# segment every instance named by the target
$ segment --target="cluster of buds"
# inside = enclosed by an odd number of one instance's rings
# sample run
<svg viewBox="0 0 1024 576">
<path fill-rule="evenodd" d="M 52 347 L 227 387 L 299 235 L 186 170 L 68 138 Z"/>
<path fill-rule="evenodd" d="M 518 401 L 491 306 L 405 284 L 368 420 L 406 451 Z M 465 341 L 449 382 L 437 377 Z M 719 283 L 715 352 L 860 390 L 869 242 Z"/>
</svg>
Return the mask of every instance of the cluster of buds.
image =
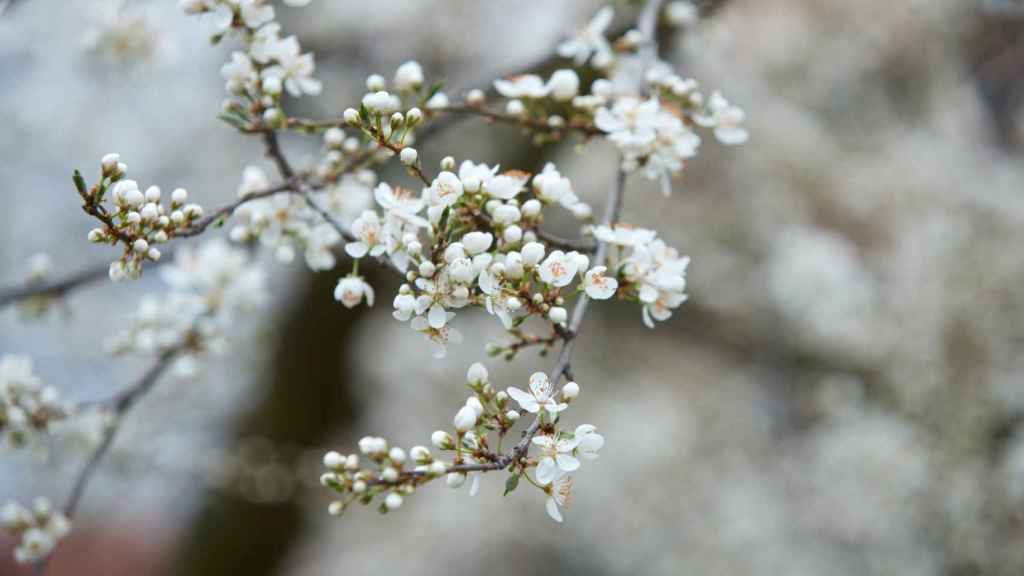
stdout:
<svg viewBox="0 0 1024 576">
<path fill-rule="evenodd" d="M 20 541 L 14 551 L 15 561 L 20 564 L 29 564 L 44 559 L 63 537 L 70 531 L 70 523 L 67 517 L 59 511 L 54 510 L 48 498 L 36 498 L 31 509 L 15 501 L 7 501 L 0 510 L 0 527 Z"/>
<path fill-rule="evenodd" d="M 381 512 L 397 509 L 418 487 L 443 476 L 448 487 L 458 488 L 470 480 L 470 496 L 478 493 L 481 474 L 491 471 L 509 470 L 510 474 L 505 485 L 505 494 L 515 490 L 523 477 L 545 494 L 547 512 L 556 521 L 562 522 L 560 507 L 567 505 L 572 484 L 571 474 L 580 469 L 580 459 L 594 459 L 605 442 L 592 425 L 580 425 L 570 432 L 559 428 L 560 415 L 579 394 L 579 386 L 574 382 L 568 383 L 556 394 L 546 375 L 539 372 L 530 377 L 529 392 L 511 386 L 505 391 L 498 391 L 490 384 L 488 372 L 482 364 L 476 362 L 467 371 L 467 386 L 472 393 L 457 411 L 452 422 L 453 431 L 437 430 L 431 436 L 432 446 L 451 457 L 437 460 L 425 446 L 417 446 L 408 451 L 390 446 L 383 438 L 368 436 L 359 441 L 360 454 L 343 455 L 333 451 L 325 455 L 324 464 L 328 471 L 321 478 L 321 483 L 342 495 L 341 499 L 333 501 L 327 509 L 333 515 L 339 514 L 355 501 L 367 505 L 377 500 Z M 515 447 L 508 453 L 502 453 L 502 441 L 520 418 L 521 411 L 536 414 L 538 419 L 537 433 L 521 448 Z M 535 446 L 540 454 L 532 458 L 529 453 Z M 519 410 L 511 408 L 512 401 L 518 404 Z M 373 466 L 363 466 L 364 460 L 369 460 Z"/>
<path fill-rule="evenodd" d="M 89 188 L 80 174 L 76 171 L 74 181 L 83 201 L 85 211 L 101 221 L 103 225 L 88 232 L 89 242 L 123 246 L 124 254 L 110 265 L 109 276 L 114 281 L 140 277 L 144 261 L 158 261 L 162 255 L 158 247 L 175 236 L 189 231 L 195 222 L 204 216 L 202 206 L 188 202 L 188 192 L 182 188 L 175 189 L 170 195 L 170 201 L 165 203 L 160 187 L 151 186 L 143 192 L 136 181 L 127 179 L 127 166 L 121 162 L 119 155 L 114 153 L 104 156 L 101 162 L 101 177 L 97 184 Z"/>
<path fill-rule="evenodd" d="M 359 108 L 348 108 L 342 113 L 345 124 L 360 129 L 368 139 L 383 148 L 402 148 L 411 143 L 413 138 L 413 130 L 423 122 L 424 114 L 423 109 L 439 92 L 440 84 L 436 83 L 430 87 L 424 86 L 424 74 L 421 66 L 416 61 L 410 61 L 399 66 L 394 75 L 392 92 L 387 91 L 387 83 L 383 76 L 375 73 L 366 79 L 367 92 L 361 100 Z M 405 165 L 415 165 L 418 155 L 414 149 L 410 148 L 401 159 Z"/>
<path fill-rule="evenodd" d="M 0 360 L 0 434 L 9 446 L 22 446 L 31 441 L 34 436 L 47 433 L 55 423 L 61 422 L 74 412 L 74 407 L 61 399 L 60 395 L 56 388 L 44 385 L 34 373 L 31 360 L 25 356 L 5 355 Z"/>
</svg>

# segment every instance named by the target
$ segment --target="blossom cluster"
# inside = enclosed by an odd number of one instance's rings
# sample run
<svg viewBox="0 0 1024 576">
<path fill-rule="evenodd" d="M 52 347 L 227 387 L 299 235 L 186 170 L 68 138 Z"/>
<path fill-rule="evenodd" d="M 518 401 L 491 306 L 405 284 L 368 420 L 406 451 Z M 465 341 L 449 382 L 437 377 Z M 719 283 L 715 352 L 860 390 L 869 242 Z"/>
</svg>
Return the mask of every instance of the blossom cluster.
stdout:
<svg viewBox="0 0 1024 576">
<path fill-rule="evenodd" d="M 47 433 L 53 425 L 67 418 L 75 410 L 71 404 L 62 400 L 57 389 L 51 386 L 45 386 L 34 372 L 30 358 L 16 355 L 4 355 L 0 360 L 0 433 L 8 445 L 21 446 L 31 441 L 35 435 Z"/>
<path fill-rule="evenodd" d="M 272 250 L 280 262 L 292 262 L 297 252 L 301 250 L 309 268 L 316 271 L 333 269 L 337 264 L 336 254 L 340 249 L 342 238 L 338 230 L 310 205 L 316 201 L 319 208 L 341 223 L 350 223 L 370 202 L 373 187 L 377 181 L 376 173 L 368 170 L 361 170 L 353 174 L 346 174 L 320 191 L 310 193 L 309 197 L 289 191 L 281 191 L 268 196 L 248 200 L 235 211 L 236 221 L 229 235 L 236 242 L 258 241 Z M 264 170 L 257 166 L 247 166 L 238 190 L 239 199 L 246 200 L 270 187 L 270 181 Z"/>
<path fill-rule="evenodd" d="M 285 91 L 292 96 L 318 95 L 322 88 L 321 82 L 313 77 L 315 66 L 313 53 L 304 53 L 295 35 L 281 37 L 281 25 L 275 21 L 275 9 L 268 0 L 181 0 L 180 5 L 187 14 L 197 14 L 209 21 L 213 29 L 213 40 L 217 41 L 235 31 L 244 39 L 245 51 L 235 51 L 221 69 L 228 93 L 237 99 L 225 102 L 223 119 L 239 127 L 265 125 L 280 128 L 285 118 L 280 105 L 281 97 Z M 285 3 L 292 6 L 305 6 L 310 0 L 290 0 Z"/>
<path fill-rule="evenodd" d="M 161 268 L 160 274 L 171 290 L 162 295 L 148 295 L 142 300 L 130 327 L 110 338 L 106 344 L 112 353 L 134 352 L 151 355 L 174 349 L 181 351 L 175 362 L 175 372 L 184 377 L 194 374 L 198 357 L 205 352 L 217 353 L 225 347 L 225 336 L 241 313 L 258 307 L 267 298 L 263 271 L 252 263 L 244 250 L 233 247 L 221 239 L 214 239 L 195 247 L 186 247 L 175 253 L 175 261 Z"/>
<path fill-rule="evenodd" d="M 663 321 L 671 317 L 672 311 L 686 301 L 686 273 L 690 259 L 656 237 L 655 231 L 619 223 L 612 226 L 600 225 L 593 230 L 595 237 L 618 248 L 612 255 L 611 267 L 621 282 L 623 297 L 637 300 L 643 305 L 642 316 L 644 323 L 654 329 L 654 320 Z"/>
<path fill-rule="evenodd" d="M 538 316 L 559 327 L 567 322 L 566 297 L 583 290 L 594 299 L 608 299 L 616 293 L 617 281 L 605 275 L 605 267 L 590 267 L 590 257 L 578 251 L 552 250 L 537 237 L 545 205 L 568 206 L 576 215 L 589 216 L 591 210 L 577 198 L 570 182 L 550 163 L 538 176 L 516 171 L 499 172 L 499 168 L 465 160 L 455 173 L 453 158 L 442 160 L 443 171 L 420 194 L 382 182 L 375 190 L 375 199 L 384 216 L 367 209 L 350 227 L 355 240 L 346 244 L 346 252 L 356 260 L 367 256 L 386 257 L 408 278 L 393 301 L 395 319 L 403 321 L 438 345 L 437 355 L 443 356 L 447 342 L 460 340 L 458 332 L 450 324 L 455 310 L 470 306 L 479 306 L 498 318 L 507 330 L 519 325 L 530 316 Z M 352 308 L 373 292 L 355 272 L 340 280 L 335 298 Z"/>
<path fill-rule="evenodd" d="M 383 437 L 367 436 L 359 441 L 359 453 L 345 455 L 331 450 L 323 458 L 327 470 L 320 482 L 342 496 L 330 504 L 327 510 L 333 515 L 339 515 L 355 502 L 367 505 L 377 500 L 381 513 L 396 509 L 419 487 L 442 476 L 449 487 L 458 488 L 469 480 L 471 497 L 479 492 L 481 473 L 508 469 L 510 473 L 505 485 L 506 495 L 517 487 L 523 477 L 546 495 L 545 507 L 550 517 L 560 523 L 563 519 L 559 508 L 569 505 L 573 474 L 581 467 L 580 459 L 595 459 L 605 440 L 592 425 L 580 425 L 570 431 L 560 428 L 560 415 L 579 394 L 579 385 L 570 381 L 557 393 L 545 373 L 537 372 L 530 377 L 528 392 L 512 386 L 499 392 L 490 384 L 488 371 L 481 363 L 474 363 L 467 372 L 467 386 L 473 392 L 452 419 L 452 431 L 438 430 L 431 434 L 431 444 L 446 457 L 436 458 L 427 446 L 415 446 L 408 450 L 390 445 Z M 520 418 L 522 412 L 537 414 L 539 426 L 527 437 L 521 451 L 517 446 L 508 454 L 501 453 L 501 442 Z M 535 458 L 529 455 L 530 447 L 538 448 Z"/>
<path fill-rule="evenodd" d="M 35 498 L 31 509 L 15 501 L 7 501 L 0 510 L 0 527 L 13 536 L 20 540 L 14 551 L 14 560 L 20 564 L 28 564 L 44 559 L 63 537 L 70 531 L 70 523 L 67 517 L 59 511 L 54 510 L 48 498 Z"/>
<path fill-rule="evenodd" d="M 581 65 L 588 62 L 609 76 L 596 78 L 584 92 L 579 76 L 571 69 L 556 70 L 547 81 L 532 73 L 494 81 L 496 92 L 507 99 L 504 109 L 508 119 L 515 119 L 529 129 L 552 132 L 578 130 L 589 136 L 602 135 L 617 147 L 623 156 L 623 170 L 639 173 L 649 179 L 660 181 L 666 194 L 671 188 L 670 179 L 680 173 L 688 160 L 697 154 L 701 140 L 695 128 L 709 128 L 719 141 L 729 146 L 746 142 L 748 134 L 742 126 L 746 114 L 716 91 L 706 98 L 695 80 L 681 77 L 662 61 L 647 67 L 640 55 L 630 54 L 618 58 L 604 34 L 614 16 L 614 9 L 607 5 L 597 13 L 592 21 L 575 36 L 559 46 L 559 54 Z M 683 25 L 690 23 L 697 13 L 692 4 L 676 1 L 665 11 L 670 20 Z M 641 44 L 636 30 L 630 30 L 618 42 L 622 51 L 636 50 Z M 484 111 L 488 116 L 497 117 L 498 112 Z M 639 92 L 635 76 L 641 79 Z"/>
<path fill-rule="evenodd" d="M 84 209 L 102 222 L 103 226 L 92 229 L 88 234 L 89 242 L 123 246 L 123 255 L 110 264 L 109 275 L 113 281 L 140 277 L 144 261 L 157 261 L 162 256 L 158 246 L 167 242 L 176 235 L 189 231 L 194 223 L 203 216 L 203 209 L 200 205 L 188 202 L 188 192 L 182 188 L 175 189 L 170 195 L 169 202 L 165 202 L 160 187 L 150 186 L 143 192 L 135 180 L 126 179 L 127 167 L 114 152 L 103 157 L 101 161 L 101 177 L 99 183 L 88 189 L 80 174 L 75 173 L 75 184 L 85 204 Z"/>
</svg>

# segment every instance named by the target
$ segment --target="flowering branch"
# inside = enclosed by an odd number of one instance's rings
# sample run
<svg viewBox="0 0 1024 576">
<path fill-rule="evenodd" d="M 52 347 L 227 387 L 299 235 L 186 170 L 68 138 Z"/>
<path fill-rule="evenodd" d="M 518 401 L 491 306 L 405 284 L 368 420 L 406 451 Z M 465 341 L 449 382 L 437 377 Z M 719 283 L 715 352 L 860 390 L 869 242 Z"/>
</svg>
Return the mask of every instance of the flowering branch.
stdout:
<svg viewBox="0 0 1024 576">
<path fill-rule="evenodd" d="M 101 222 L 88 239 L 124 249 L 107 273 L 114 280 L 139 277 L 143 263 L 159 261 L 159 246 L 176 237 L 196 237 L 232 219 L 229 239 L 271 247 L 279 261 L 292 261 L 298 247 L 312 270 L 334 270 L 342 249 L 351 261 L 351 272 L 339 278 L 333 297 L 346 307 L 374 304 L 375 291 L 358 272 L 361 260 L 373 257 L 405 280 L 392 300 L 393 316 L 438 346 L 436 357 L 462 338 L 454 324 L 457 309 L 479 308 L 496 317 L 515 342 L 488 349 L 511 360 L 523 347 L 540 346 L 542 355 L 561 344 L 553 367 L 531 375 L 528 392 L 516 387 L 495 390 L 482 363 L 470 367 L 466 382 L 472 394 L 453 417 L 454 435 L 440 429 L 431 435 L 432 444 L 452 457 L 438 460 L 422 445 L 406 451 L 370 435 L 359 441 L 360 454 L 327 453 L 321 482 L 342 496 L 327 508 L 338 515 L 353 503 L 371 504 L 378 495 L 382 513 L 395 509 L 419 487 L 442 476 L 454 488 L 471 478 L 475 494 L 481 472 L 507 471 L 506 495 L 524 478 L 547 495 L 547 514 L 560 522 L 580 459 L 594 459 L 605 441 L 592 424 L 563 429 L 563 413 L 580 393 L 570 366 L 590 300 L 638 302 L 645 325 L 667 320 L 685 300 L 687 258 L 658 238 L 655 232 L 620 222 L 627 174 L 661 182 L 665 194 L 703 142 L 696 130 L 707 128 L 725 145 L 739 144 L 747 138 L 743 112 L 716 92 L 705 98 L 696 81 L 680 77 L 659 60 L 655 29 L 661 16 L 674 23 L 698 14 L 692 4 L 647 0 L 636 25 L 611 43 L 605 35 L 615 15 L 608 5 L 557 49 L 558 57 L 595 71 L 600 76 L 586 87 L 573 67 L 496 79 L 490 88 L 469 90 L 463 102 L 452 104 L 438 82 L 428 87 L 419 63 L 408 61 L 396 70 L 391 91 L 382 75 L 370 75 L 360 106 L 346 109 L 340 122 L 292 118 L 284 112 L 284 96 L 319 95 L 312 53 L 303 54 L 295 36 L 284 37 L 268 0 L 181 0 L 185 11 L 211 20 L 217 28 L 213 41 L 236 37 L 243 45 L 221 69 L 229 95 L 220 117 L 243 133 L 258 135 L 282 182 L 274 185 L 262 169 L 252 165 L 244 170 L 237 200 L 207 215 L 179 188 L 164 202 L 159 187 L 139 188 L 116 153 L 103 157 L 99 181 L 90 188 L 77 171 L 73 180 L 86 212 Z M 171 289 L 166 296 L 145 298 L 130 327 L 109 341 L 112 353 L 145 353 L 156 361 L 136 384 L 97 405 L 114 418 L 76 479 L 62 516 L 40 512 L 30 523 L 18 507 L 3 524 L 22 538 L 21 559 L 44 560 L 67 526 L 100 462 L 113 444 L 121 419 L 169 368 L 186 377 L 195 373 L 197 357 L 223 349 L 233 315 L 264 301 L 263 274 L 242 251 L 219 239 L 176 250 L 174 265 L 159 270 Z M 435 175 L 422 164 L 417 146 L 456 115 L 523 127 L 539 145 L 572 133 L 616 147 L 619 160 L 600 223 L 594 227 L 592 210 L 552 162 L 535 174 L 444 156 Z M 0 414 L 14 414 L 12 430 L 20 437 L 28 436 L 27 414 L 37 415 L 36 429 L 71 415 L 18 366 L 16 396 L 0 398 Z M 295 168 L 278 138 L 285 129 L 323 137 L 323 153 L 316 166 Z M 0 305 L 37 294 L 58 296 L 94 278 L 91 273 L 77 279 L 0 294 Z M 579 239 L 565 239 L 541 229 L 548 210 L 566 210 L 580 222 Z M 422 192 L 380 181 L 373 169 L 396 156 Z M 502 446 L 524 411 L 534 415 L 513 446 Z M 643 75 L 617 79 L 616 66 L 631 60 Z M 526 322 L 538 323 L 551 332 L 545 338 L 527 332 Z"/>
</svg>

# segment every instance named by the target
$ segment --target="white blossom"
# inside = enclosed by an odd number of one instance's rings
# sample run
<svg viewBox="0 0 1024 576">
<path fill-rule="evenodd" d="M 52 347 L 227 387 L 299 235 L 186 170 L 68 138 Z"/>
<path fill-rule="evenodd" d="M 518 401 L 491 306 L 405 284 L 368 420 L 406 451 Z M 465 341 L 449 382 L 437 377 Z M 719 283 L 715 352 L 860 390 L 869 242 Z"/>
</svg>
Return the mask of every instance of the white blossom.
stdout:
<svg viewBox="0 0 1024 576">
<path fill-rule="evenodd" d="M 576 65 L 583 65 L 590 59 L 595 67 L 601 69 L 607 67 L 615 59 L 610 44 L 604 35 L 614 16 L 614 9 L 610 6 L 605 6 L 598 11 L 590 22 L 578 31 L 575 36 L 561 43 L 557 49 L 559 55 L 565 58 L 572 58 Z"/>
<path fill-rule="evenodd" d="M 617 280 L 613 277 L 606 276 L 607 267 L 603 266 L 599 266 L 591 269 L 586 273 L 583 282 L 584 289 L 587 295 L 593 299 L 602 300 L 610 298 L 614 295 L 618 285 Z"/>
<path fill-rule="evenodd" d="M 519 99 L 532 98 L 545 98 L 550 92 L 550 88 L 546 85 L 541 77 L 531 74 L 526 74 L 503 79 L 495 80 L 494 83 L 495 90 L 501 95 L 507 98 Z"/>
<path fill-rule="evenodd" d="M 549 495 L 545 503 L 546 510 L 549 516 L 557 522 L 561 523 L 564 520 L 558 508 L 568 506 L 571 502 L 572 477 L 568 475 L 563 475 L 555 478 L 551 486 Z"/>
<path fill-rule="evenodd" d="M 368 306 L 372 306 L 374 302 L 374 289 L 360 276 L 351 275 L 340 279 L 334 291 L 334 296 L 335 300 L 339 301 L 347 308 L 353 308 L 358 305 L 365 299 Z"/>
<path fill-rule="evenodd" d="M 538 273 L 541 281 L 556 287 L 564 287 L 570 283 L 578 271 L 578 264 L 576 260 L 560 250 L 555 250 L 548 255 L 538 268 Z"/>
<path fill-rule="evenodd" d="M 506 389 L 507 394 L 520 405 L 523 410 L 532 413 L 537 413 L 542 407 L 553 417 L 566 408 L 567 404 L 558 402 L 553 395 L 551 382 L 544 372 L 536 372 L 529 378 L 529 386 L 530 392 L 528 393 L 516 387 L 510 387 Z"/>
<path fill-rule="evenodd" d="M 532 443 L 540 448 L 543 454 L 537 466 L 535 474 L 537 482 L 541 485 L 549 484 L 562 473 L 572 472 L 580 468 L 580 462 L 573 454 L 580 441 L 576 438 L 556 438 L 546 435 L 539 435 L 532 438 Z"/>
<path fill-rule="evenodd" d="M 412 61 L 407 61 L 398 67 L 395 74 L 394 81 L 395 87 L 399 90 L 410 90 L 418 88 L 424 81 L 424 76 L 422 68 L 418 62 Z"/>
<path fill-rule="evenodd" d="M 550 78 L 546 86 L 552 97 L 558 101 L 567 101 L 572 99 L 578 94 L 580 82 L 579 77 L 576 72 L 570 69 L 561 69 L 555 71 Z"/>
<path fill-rule="evenodd" d="M 677 115 L 661 106 L 657 97 L 643 100 L 631 97 L 617 99 L 611 109 L 604 107 L 598 109 L 595 116 L 595 125 L 608 134 L 608 139 L 614 143 L 623 154 L 623 169 L 630 172 L 641 170 L 646 178 L 660 181 L 665 195 L 671 191 L 670 178 L 682 170 L 687 159 L 695 156 L 701 141 L 699 136 L 687 127 Z"/>
</svg>

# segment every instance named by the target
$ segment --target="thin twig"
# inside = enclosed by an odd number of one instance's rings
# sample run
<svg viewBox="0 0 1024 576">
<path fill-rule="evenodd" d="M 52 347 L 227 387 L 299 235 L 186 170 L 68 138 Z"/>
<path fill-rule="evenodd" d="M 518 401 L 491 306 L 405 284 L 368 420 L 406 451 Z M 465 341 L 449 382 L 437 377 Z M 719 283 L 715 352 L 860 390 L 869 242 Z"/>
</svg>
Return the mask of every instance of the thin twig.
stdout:
<svg viewBox="0 0 1024 576">
<path fill-rule="evenodd" d="M 94 282 L 108 276 L 108 263 L 74 273 L 66 277 L 52 282 L 38 283 L 22 286 L 16 286 L 0 290 L 0 308 L 27 299 L 39 297 L 49 298 L 61 297 L 77 288 Z"/>
<path fill-rule="evenodd" d="M 112 421 L 106 424 L 100 443 L 92 452 L 78 474 L 63 509 L 63 514 L 69 519 L 73 518 L 91 481 L 104 457 L 109 453 L 120 427 L 123 417 L 146 393 L 150 391 L 162 375 L 172 363 L 184 350 L 189 339 L 183 338 L 182 343 L 162 352 L 157 359 L 138 381 L 113 398 L 109 403 L 112 414 Z M 37 563 L 35 569 L 36 575 L 43 575 L 52 552 Z"/>
</svg>

